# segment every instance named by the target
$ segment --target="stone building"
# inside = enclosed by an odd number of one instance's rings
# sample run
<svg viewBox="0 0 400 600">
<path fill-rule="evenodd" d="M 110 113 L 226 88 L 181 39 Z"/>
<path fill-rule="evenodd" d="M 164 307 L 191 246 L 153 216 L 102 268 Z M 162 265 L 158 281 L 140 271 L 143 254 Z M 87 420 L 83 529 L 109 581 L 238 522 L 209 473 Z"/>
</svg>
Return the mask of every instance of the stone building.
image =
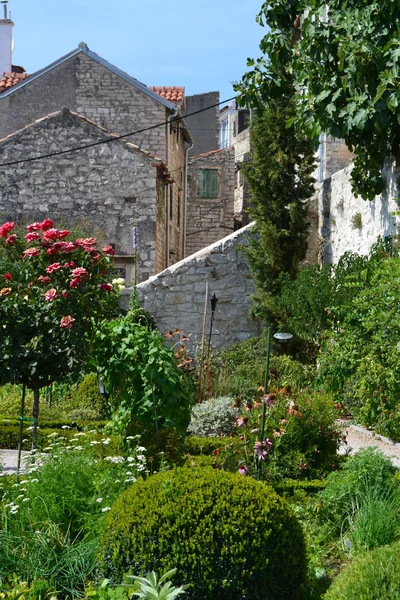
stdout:
<svg viewBox="0 0 400 600">
<path fill-rule="evenodd" d="M 0 80 L 0 140 L 8 136 L 65 107 L 91 121 L 111 134 L 123 135 L 133 133 L 125 138 L 139 149 L 155 156 L 164 164 L 163 184 L 158 186 L 156 195 L 152 189 L 154 200 L 153 212 L 156 217 L 157 225 L 154 229 L 153 267 L 150 267 L 148 249 L 140 248 L 152 227 L 146 223 L 149 209 L 138 194 L 135 220 L 138 228 L 139 252 L 142 256 L 139 276 L 142 280 L 146 273 L 156 273 L 183 258 L 186 234 L 187 164 L 189 150 L 194 142 L 183 117 L 185 98 L 183 87 L 156 87 L 150 88 L 103 59 L 82 43 L 75 50 L 35 73 L 27 75 L 22 68 L 11 66 L 11 35 L 13 24 L 9 18 L 0 22 L 0 47 L 8 49 L 2 56 L 3 76 Z M 57 191 L 60 207 L 39 202 L 29 213 L 37 220 L 59 214 L 59 208 L 70 201 L 61 188 Z M 3 181 L 9 195 L 19 170 L 11 166 L 6 170 L 8 181 Z M 38 148 L 46 146 L 49 140 L 38 140 L 36 146 L 30 144 L 31 152 L 25 151 L 24 158 L 38 155 Z M 126 243 L 119 239 L 106 239 L 110 243 L 115 243 L 122 253 L 129 254 Z M 131 235 L 132 222 L 125 222 L 120 214 L 124 239 Z M 111 226 L 107 221 L 109 214 L 99 206 L 98 214 L 104 214 L 103 230 L 109 231 Z M 0 220 L 10 217 L 11 205 L 2 204 Z M 38 198 L 48 192 L 33 180 L 31 189 L 35 188 Z M 120 191 L 120 197 L 136 196 L 128 191 L 133 184 L 132 180 L 127 188 Z M 32 169 L 30 175 L 38 177 L 42 161 L 38 161 L 38 169 Z M 42 135 L 42 130 L 36 125 L 28 131 Z M 61 147 L 55 139 L 48 152 Z M 12 143 L 9 139 L 4 147 L 11 148 Z M 23 216 L 13 203 L 13 211 Z M 47 185 L 43 178 L 39 178 L 43 186 Z M 17 192 L 14 197 L 15 203 L 20 196 Z M 88 214 L 86 220 L 89 226 L 91 219 Z M 67 133 L 59 138 L 69 138 Z M 81 199 L 73 197 L 72 203 Z"/>
<path fill-rule="evenodd" d="M 134 280 L 133 264 L 135 259 L 133 236 L 139 241 L 137 257 L 138 263 L 137 276 L 139 280 L 144 280 L 157 271 L 156 264 L 163 264 L 165 256 L 163 215 L 158 219 L 159 198 L 163 198 L 165 167 L 163 161 L 128 141 L 118 139 L 110 143 L 96 145 L 80 151 L 68 153 L 42 160 L 4 166 L 0 170 L 0 214 L 4 219 L 21 223 L 38 220 L 48 215 L 57 223 L 70 227 L 90 224 L 90 230 L 115 248 L 115 265 L 123 270 L 129 284 Z M 28 156 L 43 155 L 110 139 L 110 132 L 84 117 L 65 108 L 42 118 L 0 141 L 0 164 L 18 161 Z"/>
<path fill-rule="evenodd" d="M 234 230 L 234 204 L 236 167 L 234 149 L 230 147 L 226 149 L 216 150 L 193 157 L 189 160 L 188 179 L 187 227 L 186 246 L 186 255 L 188 256 L 221 239 Z"/>
</svg>

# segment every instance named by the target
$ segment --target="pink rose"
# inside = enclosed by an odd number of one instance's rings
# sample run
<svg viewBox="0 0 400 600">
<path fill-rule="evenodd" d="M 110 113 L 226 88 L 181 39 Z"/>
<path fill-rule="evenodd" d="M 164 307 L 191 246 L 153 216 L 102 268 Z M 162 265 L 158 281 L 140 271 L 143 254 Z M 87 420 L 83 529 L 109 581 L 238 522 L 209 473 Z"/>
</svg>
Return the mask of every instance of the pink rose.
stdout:
<svg viewBox="0 0 400 600">
<path fill-rule="evenodd" d="M 48 274 L 52 274 L 53 272 L 62 268 L 62 265 L 58 262 L 52 264 L 48 267 L 47 267 L 46 271 Z"/>
<path fill-rule="evenodd" d="M 39 240 L 40 238 L 40 234 L 37 232 L 32 232 L 27 234 L 26 233 L 25 237 L 27 241 L 27 242 L 31 242 L 35 240 Z"/>
<path fill-rule="evenodd" d="M 72 327 L 72 323 L 76 320 L 70 316 L 63 316 L 60 323 L 60 328 L 66 328 L 71 329 Z"/>
<path fill-rule="evenodd" d="M 57 297 L 57 290 L 53 288 L 52 288 L 45 293 L 45 298 L 46 300 L 51 302 L 52 301 Z"/>
<path fill-rule="evenodd" d="M 81 277 L 79 278 L 87 277 L 88 275 L 88 273 L 86 269 L 82 267 L 76 267 L 72 272 L 72 277 L 74 278 Z"/>
<path fill-rule="evenodd" d="M 70 283 L 70 288 L 75 288 L 79 286 L 82 281 L 83 280 L 79 277 L 75 277 L 77 278 L 72 279 Z"/>
<path fill-rule="evenodd" d="M 17 235 L 13 234 L 6 238 L 6 244 L 11 245 L 14 243 L 17 238 Z"/>
<path fill-rule="evenodd" d="M 30 248 L 25 251 L 24 250 L 23 256 L 26 257 L 38 256 L 39 255 L 39 251 L 38 249 L 33 247 L 34 248 Z"/>
<path fill-rule="evenodd" d="M 40 222 L 40 228 L 42 231 L 46 231 L 48 230 L 54 226 L 54 222 L 50 219 L 46 218 L 48 219 L 43 220 L 41 224 Z"/>
<path fill-rule="evenodd" d="M 43 236 L 45 240 L 56 240 L 58 237 L 58 230 L 51 228 L 53 229 L 50 229 L 46 230 Z"/>
<path fill-rule="evenodd" d="M 42 282 L 43 283 L 49 283 L 51 282 L 51 278 L 50 277 L 41 275 L 42 276 L 39 276 L 38 280 Z"/>
<path fill-rule="evenodd" d="M 99 289 L 107 291 L 112 291 L 113 287 L 112 284 L 108 283 L 104 283 L 99 286 Z"/>
<path fill-rule="evenodd" d="M 60 230 L 58 233 L 59 240 L 69 236 L 71 233 L 70 231 L 66 230 Z"/>
<path fill-rule="evenodd" d="M 115 251 L 113 247 L 109 245 L 107 246 L 105 246 L 100 250 L 104 253 L 102 254 L 107 254 L 113 256 L 115 253 Z"/>
<path fill-rule="evenodd" d="M 0 237 L 6 238 L 8 236 L 9 232 L 13 230 L 14 228 L 14 222 L 7 222 L 0 226 Z"/>
<path fill-rule="evenodd" d="M 40 231 L 41 229 L 41 224 L 36 222 L 33 223 L 28 225 L 27 227 L 27 231 L 29 232 Z"/>
</svg>

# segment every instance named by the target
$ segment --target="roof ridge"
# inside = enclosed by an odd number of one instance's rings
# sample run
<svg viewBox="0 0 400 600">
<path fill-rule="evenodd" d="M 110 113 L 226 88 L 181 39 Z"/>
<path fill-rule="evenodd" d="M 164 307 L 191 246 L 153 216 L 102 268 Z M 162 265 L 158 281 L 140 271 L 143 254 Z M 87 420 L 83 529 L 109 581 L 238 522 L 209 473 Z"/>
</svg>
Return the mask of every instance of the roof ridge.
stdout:
<svg viewBox="0 0 400 600">
<path fill-rule="evenodd" d="M 104 127 L 91 120 L 84 116 L 65 107 L 61 109 L 50 113 L 15 131 L 1 139 L 0 140 L 0 144 L 7 140 L 12 138 L 17 135 L 22 133 L 26 130 L 29 129 L 42 122 L 61 115 L 69 114 L 81 121 L 84 121 L 100 130 L 112 138 L 116 138 L 115 142 L 118 141 L 153 160 L 159 161 L 161 164 L 163 160 L 150 152 L 124 139 L 121 139 L 119 135 L 110 131 Z"/>
</svg>

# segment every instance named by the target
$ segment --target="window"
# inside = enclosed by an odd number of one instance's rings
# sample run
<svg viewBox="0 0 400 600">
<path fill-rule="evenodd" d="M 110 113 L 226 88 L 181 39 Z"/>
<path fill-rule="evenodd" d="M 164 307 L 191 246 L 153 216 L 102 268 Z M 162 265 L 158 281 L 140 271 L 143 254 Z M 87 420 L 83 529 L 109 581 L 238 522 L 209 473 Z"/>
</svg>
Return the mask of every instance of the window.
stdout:
<svg viewBox="0 0 400 600">
<path fill-rule="evenodd" d="M 179 191 L 178 195 L 177 212 L 177 226 L 180 227 L 180 223 L 181 219 L 180 220 L 181 204 L 181 195 Z"/>
<path fill-rule="evenodd" d="M 246 109 L 240 109 L 238 113 L 238 134 L 239 134 L 243 131 L 249 127 L 250 121 L 250 111 Z"/>
<path fill-rule="evenodd" d="M 220 141 L 220 147 L 223 148 L 227 148 L 229 145 L 229 122 L 228 118 L 221 122 Z"/>
<path fill-rule="evenodd" d="M 218 169 L 199 169 L 198 178 L 198 198 L 218 198 Z"/>
</svg>

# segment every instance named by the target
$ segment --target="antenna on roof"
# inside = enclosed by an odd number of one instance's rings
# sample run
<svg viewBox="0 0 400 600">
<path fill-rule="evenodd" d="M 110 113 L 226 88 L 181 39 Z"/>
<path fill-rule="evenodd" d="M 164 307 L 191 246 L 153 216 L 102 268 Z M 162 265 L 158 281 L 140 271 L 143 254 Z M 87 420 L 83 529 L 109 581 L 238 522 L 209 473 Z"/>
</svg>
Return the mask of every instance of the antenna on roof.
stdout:
<svg viewBox="0 0 400 600">
<path fill-rule="evenodd" d="M 1 0 L 2 5 L 3 3 L 4 13 L 4 19 L 8 19 L 7 10 L 7 8 L 8 0 Z"/>
</svg>

